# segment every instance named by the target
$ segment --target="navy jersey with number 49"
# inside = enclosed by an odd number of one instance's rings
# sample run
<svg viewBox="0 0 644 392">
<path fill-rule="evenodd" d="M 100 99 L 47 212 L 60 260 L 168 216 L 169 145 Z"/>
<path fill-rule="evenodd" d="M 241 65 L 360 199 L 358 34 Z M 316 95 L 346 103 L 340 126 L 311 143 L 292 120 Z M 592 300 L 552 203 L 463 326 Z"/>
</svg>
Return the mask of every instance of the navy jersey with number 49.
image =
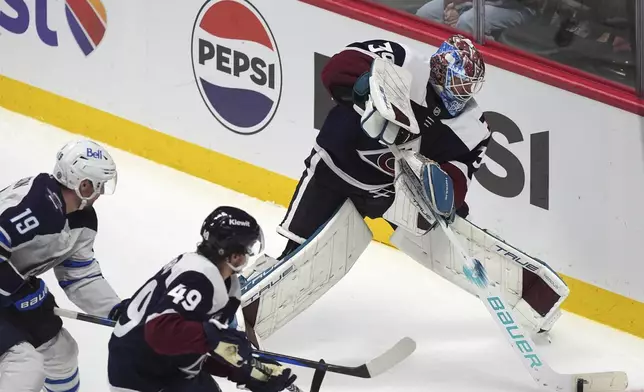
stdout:
<svg viewBox="0 0 644 392">
<path fill-rule="evenodd" d="M 238 278 L 234 276 L 224 281 L 217 267 L 208 259 L 196 253 L 185 253 L 168 264 L 135 293 L 116 326 L 109 343 L 110 352 L 108 370 L 111 385 L 145 392 L 156 391 L 179 380 L 192 378 L 199 372 L 203 361 L 210 349 L 203 327 L 203 323 L 222 311 L 231 297 L 240 299 L 240 288 Z"/>
</svg>

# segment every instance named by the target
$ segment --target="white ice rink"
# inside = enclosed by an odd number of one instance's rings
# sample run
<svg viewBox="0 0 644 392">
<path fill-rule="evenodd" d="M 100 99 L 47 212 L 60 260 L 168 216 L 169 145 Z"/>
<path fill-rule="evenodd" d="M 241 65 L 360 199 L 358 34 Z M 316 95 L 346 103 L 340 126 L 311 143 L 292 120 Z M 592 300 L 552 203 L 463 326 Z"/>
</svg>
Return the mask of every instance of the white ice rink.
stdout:
<svg viewBox="0 0 644 392">
<path fill-rule="evenodd" d="M 396 250 L 374 241 L 346 277 L 309 309 L 265 341 L 266 349 L 328 362 L 353 365 L 380 353 L 403 336 L 410 336 L 418 342 L 417 351 L 402 364 L 377 378 L 368 380 L 327 374 L 321 391 L 416 392 L 525 392 L 538 390 L 478 300 L 445 281 Z M 112 148 L 111 152 L 118 165 L 119 179 L 116 194 L 102 198 L 96 204 L 99 220 L 99 230 L 95 250 L 104 274 L 122 297 L 128 297 L 165 263 L 180 253 L 194 250 L 202 221 L 211 210 L 224 203 L 245 209 L 259 220 L 267 237 L 267 253 L 275 256 L 280 253 L 286 241 L 274 231 L 285 211 L 283 207 L 260 201 Z M 625 370 L 630 378 L 629 391 L 644 390 L 644 341 L 565 312 L 552 332 L 552 343 L 540 347 L 551 366 L 561 372 Z M 0 188 L 21 177 L 51 171 L 57 149 L 76 136 L 0 108 Z M 65 326 L 79 342 L 80 352 L 81 391 L 107 392 L 106 363 L 110 328 L 65 319 Z M 51 272 L 43 276 L 62 307 L 76 309 L 66 298 Z M 312 375 L 308 369 L 295 368 L 300 386 L 308 389 Z M 223 391 L 236 391 L 235 385 L 221 380 Z"/>
</svg>

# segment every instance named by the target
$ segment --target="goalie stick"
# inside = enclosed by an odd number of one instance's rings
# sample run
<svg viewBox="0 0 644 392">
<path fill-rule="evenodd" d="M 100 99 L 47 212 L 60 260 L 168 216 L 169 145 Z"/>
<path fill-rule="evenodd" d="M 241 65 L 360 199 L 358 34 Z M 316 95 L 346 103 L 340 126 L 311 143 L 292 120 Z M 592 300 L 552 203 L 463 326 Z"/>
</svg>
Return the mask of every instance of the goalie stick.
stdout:
<svg viewBox="0 0 644 392">
<path fill-rule="evenodd" d="M 359 378 L 373 378 L 389 370 L 408 357 L 416 350 L 416 344 L 414 340 L 408 337 L 404 337 L 384 353 L 357 366 L 345 366 L 328 363 L 323 360 L 318 361 L 259 350 L 253 350 L 252 355 L 257 358 L 271 359 L 280 362 L 318 370 L 318 377 L 323 376 L 324 372 L 331 372 Z M 101 325 L 114 327 L 117 322 L 106 318 L 55 307 L 53 313 L 59 316 L 96 324 Z M 319 388 L 320 380 L 319 384 L 314 382 L 314 387 L 310 392 L 316 392 Z M 297 386 L 288 390 L 301 391 Z"/>
<path fill-rule="evenodd" d="M 396 145 L 388 145 L 400 167 L 404 182 L 411 193 L 418 210 L 430 221 L 436 220 L 447 237 L 453 244 L 455 249 L 464 260 L 463 272 L 474 285 L 477 297 L 481 300 L 511 346 L 536 383 L 542 387 L 561 392 L 611 392 L 624 391 L 628 384 L 628 378 L 625 372 L 602 372 L 578 374 L 561 374 L 553 370 L 538 352 L 534 343 L 521 325 L 517 323 L 510 307 L 506 305 L 498 285 L 488 281 L 484 266 L 477 260 L 471 257 L 465 250 L 452 230 L 442 218 L 437 216 L 425 203 L 421 184 Z"/>
</svg>

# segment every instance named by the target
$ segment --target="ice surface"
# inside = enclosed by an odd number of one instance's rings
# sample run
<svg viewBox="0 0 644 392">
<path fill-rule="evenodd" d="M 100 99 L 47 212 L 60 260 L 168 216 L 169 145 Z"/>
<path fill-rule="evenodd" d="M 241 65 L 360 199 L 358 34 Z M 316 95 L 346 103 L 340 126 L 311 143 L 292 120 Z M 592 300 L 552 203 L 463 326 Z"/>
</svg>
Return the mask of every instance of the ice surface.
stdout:
<svg viewBox="0 0 644 392">
<path fill-rule="evenodd" d="M 354 365 L 379 354 L 404 336 L 411 336 L 419 344 L 416 352 L 399 366 L 373 379 L 360 379 L 332 374 L 326 376 L 322 391 L 334 392 L 347 391 L 526 392 L 538 390 L 478 300 L 435 275 L 398 251 L 378 243 L 372 243 L 347 276 L 309 309 L 264 342 L 267 350 L 341 364 Z M 285 211 L 283 207 L 257 200 L 119 150 L 110 149 L 120 170 L 116 195 L 102 197 L 96 204 L 99 217 L 99 232 L 95 249 L 104 274 L 123 297 L 129 296 L 162 265 L 180 253 L 194 249 L 203 218 L 217 205 L 228 204 L 245 209 L 258 218 L 267 237 L 267 254 L 278 255 L 286 241 L 274 231 Z M 552 343 L 540 347 L 551 366 L 561 372 L 580 372 L 622 370 L 629 373 L 631 391 L 644 390 L 644 341 L 565 312 L 552 333 Z M 76 136 L 0 108 L 0 187 L 22 177 L 52 169 L 56 150 L 63 144 Z M 65 319 L 65 325 L 77 340 L 80 348 L 81 391 L 107 392 L 106 363 L 110 328 Z M 65 297 L 50 270 L 44 276 L 61 307 L 76 309 Z M 307 391 L 313 373 L 307 369 L 297 368 L 298 384 Z M 223 391 L 236 391 L 235 385 L 220 381 Z"/>
</svg>

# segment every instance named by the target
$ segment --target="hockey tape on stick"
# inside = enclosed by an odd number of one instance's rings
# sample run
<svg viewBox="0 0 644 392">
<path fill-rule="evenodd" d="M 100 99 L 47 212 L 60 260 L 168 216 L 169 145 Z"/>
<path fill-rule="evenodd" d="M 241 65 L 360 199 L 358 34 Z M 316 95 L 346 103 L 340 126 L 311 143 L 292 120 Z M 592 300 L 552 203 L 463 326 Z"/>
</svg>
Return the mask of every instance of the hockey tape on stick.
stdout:
<svg viewBox="0 0 644 392">
<path fill-rule="evenodd" d="M 506 305 L 498 285 L 489 281 L 483 264 L 469 255 L 465 250 L 452 230 L 447 224 L 444 219 L 435 215 L 423 198 L 422 186 L 396 145 L 388 146 L 396 159 L 396 164 L 401 165 L 400 171 L 404 181 L 413 195 L 418 209 L 425 217 L 435 219 L 464 261 L 463 272 L 473 285 L 477 296 L 484 304 L 486 308 L 535 382 L 542 387 L 555 391 L 568 392 L 609 392 L 624 391 L 629 383 L 625 372 L 609 372 L 578 374 L 560 374 L 553 370 L 545 361 L 542 355 L 537 351 L 536 346 L 528 334 L 521 325 L 517 323 L 510 306 Z"/>
<path fill-rule="evenodd" d="M 110 319 L 77 312 L 56 307 L 54 309 L 54 314 L 58 316 L 87 322 L 105 326 L 114 327 L 116 326 L 116 321 Z"/>
</svg>

